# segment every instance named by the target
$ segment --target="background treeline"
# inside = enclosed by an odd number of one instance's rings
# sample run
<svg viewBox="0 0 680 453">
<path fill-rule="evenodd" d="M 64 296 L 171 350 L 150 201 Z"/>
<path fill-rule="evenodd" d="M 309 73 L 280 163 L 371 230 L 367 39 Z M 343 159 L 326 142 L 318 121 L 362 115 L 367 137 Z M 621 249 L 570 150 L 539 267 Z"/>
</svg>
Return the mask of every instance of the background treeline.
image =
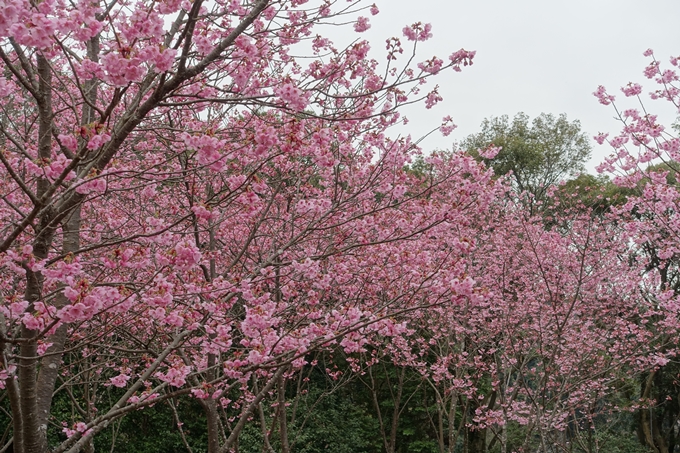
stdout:
<svg viewBox="0 0 680 453">
<path fill-rule="evenodd" d="M 427 379 L 411 369 L 381 362 L 359 373 L 348 371 L 336 380 L 329 378 L 322 365 L 305 368 L 296 381 L 287 384 L 285 391 L 288 451 L 304 453 L 408 453 L 442 453 L 447 452 L 466 453 L 528 451 L 541 451 L 540 439 L 523 426 L 512 422 L 502 434 L 499 430 L 477 428 L 473 420 L 478 402 L 460 398 L 452 415 L 438 404 L 436 390 Z M 652 416 L 656 434 L 668 439 L 668 453 L 674 450 L 677 419 L 680 414 L 677 397 L 680 390 L 677 365 L 670 365 L 654 374 L 628 379 L 604 401 L 599 402 L 603 407 L 613 402 L 622 407 L 630 407 L 645 391 L 664 403 L 640 411 L 628 410 L 599 414 L 587 423 L 578 418 L 570 421 L 566 430 L 554 433 L 554 444 L 547 451 L 634 453 L 653 451 L 644 446 L 643 432 Z M 94 451 L 158 453 L 207 452 L 207 433 L 205 416 L 200 404 L 195 398 L 181 397 L 162 402 L 147 410 L 134 412 L 114 423 L 94 439 Z M 252 417 L 239 439 L 236 451 L 243 453 L 282 452 L 280 413 L 275 398 L 262 403 L 261 412 Z M 54 403 L 55 418 L 70 418 L 80 409 L 65 395 L 61 393 Z M 55 425 L 51 438 L 53 446 L 64 439 Z M 8 419 L 4 414 L 0 420 L 1 426 L 8 426 Z"/>
</svg>

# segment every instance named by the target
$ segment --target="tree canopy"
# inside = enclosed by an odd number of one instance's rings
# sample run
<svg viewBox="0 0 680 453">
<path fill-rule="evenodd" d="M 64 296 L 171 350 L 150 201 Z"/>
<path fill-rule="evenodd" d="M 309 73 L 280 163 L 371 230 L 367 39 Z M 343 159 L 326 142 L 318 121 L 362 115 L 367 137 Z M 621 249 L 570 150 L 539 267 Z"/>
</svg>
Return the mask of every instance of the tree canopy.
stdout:
<svg viewBox="0 0 680 453">
<path fill-rule="evenodd" d="M 591 149 L 590 140 L 582 131 L 578 120 L 569 121 L 564 113 L 557 116 L 543 113 L 530 122 L 528 115 L 520 112 L 511 119 L 506 115 L 484 119 L 480 132 L 469 136 L 461 143 L 461 147 L 491 167 L 497 175 L 510 175 L 514 185 L 519 192 L 528 192 L 535 201 L 544 201 L 548 188 L 564 179 L 576 176 L 585 170 L 584 164 L 590 156 Z M 486 158 L 480 152 L 490 147 L 501 148 L 493 158 Z"/>
</svg>

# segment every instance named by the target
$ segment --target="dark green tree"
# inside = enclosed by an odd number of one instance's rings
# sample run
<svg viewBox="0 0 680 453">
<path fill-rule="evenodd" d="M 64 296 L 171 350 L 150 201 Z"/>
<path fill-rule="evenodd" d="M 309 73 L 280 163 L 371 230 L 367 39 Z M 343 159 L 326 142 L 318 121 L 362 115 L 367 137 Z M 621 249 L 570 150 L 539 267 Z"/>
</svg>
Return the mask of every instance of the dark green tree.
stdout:
<svg viewBox="0 0 680 453">
<path fill-rule="evenodd" d="M 546 199 L 549 188 L 562 180 L 576 176 L 585 170 L 584 164 L 590 156 L 591 148 L 589 139 L 581 129 L 579 120 L 569 121 L 564 113 L 557 116 L 543 113 L 531 121 L 528 116 L 520 111 L 511 121 L 507 115 L 488 118 L 481 123 L 481 132 L 469 136 L 462 143 L 462 148 L 491 167 L 497 175 L 511 175 L 513 185 L 519 193 L 524 193 L 532 210 Z M 489 159 L 483 156 L 483 151 L 491 147 L 502 148 L 495 157 Z"/>
<path fill-rule="evenodd" d="M 627 201 L 627 197 L 636 193 L 634 189 L 623 188 L 612 183 L 608 177 L 603 175 L 597 176 L 589 174 L 581 174 L 576 177 L 568 180 L 557 186 L 543 207 L 543 214 L 550 226 L 553 218 L 558 213 L 564 213 L 568 211 L 576 213 L 588 211 L 595 216 L 602 216 L 610 212 L 611 207 L 622 205 Z"/>
</svg>

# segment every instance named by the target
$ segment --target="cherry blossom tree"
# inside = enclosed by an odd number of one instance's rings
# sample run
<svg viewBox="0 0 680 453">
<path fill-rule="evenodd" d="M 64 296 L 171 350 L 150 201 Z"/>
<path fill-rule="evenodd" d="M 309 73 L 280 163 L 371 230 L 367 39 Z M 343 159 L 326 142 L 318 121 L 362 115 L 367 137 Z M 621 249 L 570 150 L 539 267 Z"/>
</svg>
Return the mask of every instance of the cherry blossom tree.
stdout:
<svg viewBox="0 0 680 453">
<path fill-rule="evenodd" d="M 369 56 L 370 43 L 360 39 L 343 49 L 323 35 L 323 23 L 347 23 L 356 34 L 367 30 L 378 7 L 355 2 L 290 0 L 129 2 L 123 0 L 84 2 L 1 0 L 0 35 L 0 122 L 1 202 L 0 270 L 3 298 L 0 314 L 1 381 L 10 402 L 14 452 L 46 452 L 49 425 L 63 426 L 66 439 L 51 450 L 58 452 L 89 450 L 94 436 L 126 413 L 184 394 L 200 399 L 208 419 L 209 452 L 228 452 L 260 403 L 306 362 L 309 352 L 329 347 L 357 352 L 373 341 L 399 337 L 406 329 L 402 315 L 461 297 L 451 253 L 440 253 L 430 234 L 455 242 L 455 224 L 483 198 L 493 196 L 488 178 L 465 179 L 465 171 L 486 174 L 468 159 L 433 160 L 434 173 L 419 176 L 405 170 L 417 148 L 408 138 L 388 139 L 387 129 L 401 120 L 399 106 L 422 101 L 428 109 L 441 100 L 436 88 L 426 90 L 427 79 L 443 71 L 471 64 L 474 53 L 460 50 L 445 60 L 435 57 L 418 61 L 415 44 L 431 37 L 430 25 L 415 23 L 387 42 L 387 61 L 381 65 Z M 52 420 L 50 407 L 55 393 L 67 393 L 80 414 L 78 420 Z M 406 261 L 429 242 L 433 256 L 415 264 Z M 121 389 L 111 405 L 100 394 L 107 389 Z M 442 132 L 451 131 L 450 118 L 444 119 Z"/>
<path fill-rule="evenodd" d="M 631 106 L 623 107 L 602 85 L 594 93 L 601 104 L 613 106 L 622 126 L 621 132 L 610 138 L 608 134 L 599 134 L 595 139 L 601 144 L 607 143 L 614 151 L 598 170 L 612 174 L 614 183 L 632 193 L 626 203 L 615 210 L 631 236 L 634 258 L 645 271 L 641 284 L 655 307 L 655 317 L 649 319 L 663 341 L 655 345 L 662 359 L 641 381 L 642 408 L 639 412 L 640 442 L 657 452 L 673 451 L 677 432 L 677 414 L 670 408 L 677 403 L 677 391 L 671 386 L 663 386 L 663 381 L 675 381 L 674 363 L 677 359 L 678 304 L 680 293 L 678 266 L 678 203 L 680 196 L 676 178 L 680 153 L 680 140 L 674 130 L 663 126 L 656 115 L 649 113 L 645 106 L 649 101 L 643 101 L 643 85 L 632 82 L 621 88 L 625 97 L 636 102 Z M 677 112 L 680 108 L 680 88 L 678 84 L 678 58 L 670 57 L 670 65 L 665 67 L 649 49 L 643 54 L 651 60 L 642 73 L 657 88 L 648 94 L 652 100 L 669 102 Z"/>
<path fill-rule="evenodd" d="M 465 451 L 482 451 L 497 444 L 503 452 L 518 448 L 548 451 L 554 446 L 583 441 L 581 434 L 593 433 L 595 419 L 627 408 L 610 403 L 608 398 L 621 386 L 621 380 L 655 368 L 669 360 L 665 354 L 657 350 L 658 341 L 664 341 L 656 330 L 647 328 L 658 312 L 640 293 L 640 267 L 631 265 L 628 259 L 630 238 L 621 225 L 581 209 L 563 212 L 558 224 L 569 223 L 569 229 L 546 228 L 543 218 L 528 216 L 526 208 L 497 197 L 494 206 L 467 224 L 468 228 L 460 234 L 470 246 L 469 256 L 462 262 L 470 287 L 468 296 L 452 306 L 436 306 L 422 315 L 418 338 L 414 340 L 416 366 L 435 394 L 439 451 L 454 451 L 461 441 Z M 508 425 L 523 433 L 524 441 L 512 444 L 508 438 Z"/>
</svg>

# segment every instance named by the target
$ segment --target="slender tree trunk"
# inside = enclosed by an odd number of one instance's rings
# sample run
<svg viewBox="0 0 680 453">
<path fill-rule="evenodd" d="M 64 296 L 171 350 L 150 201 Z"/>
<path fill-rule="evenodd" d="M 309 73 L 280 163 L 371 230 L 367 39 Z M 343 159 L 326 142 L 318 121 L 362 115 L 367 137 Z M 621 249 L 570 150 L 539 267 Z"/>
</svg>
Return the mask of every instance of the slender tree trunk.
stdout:
<svg viewBox="0 0 680 453">
<path fill-rule="evenodd" d="M 206 416 L 208 435 L 208 453 L 216 453 L 220 451 L 220 440 L 222 436 L 220 421 L 220 417 L 218 409 L 218 402 L 212 396 L 204 400 L 200 400 Z M 207 366 L 211 370 L 207 372 L 207 380 L 211 381 L 217 378 L 217 372 L 215 366 L 218 360 L 219 356 L 215 354 L 209 354 Z"/>
<path fill-rule="evenodd" d="M 657 443 L 658 433 L 658 429 L 655 425 L 654 420 L 654 415 L 651 408 L 643 408 L 639 410 L 638 417 L 639 423 L 638 430 L 640 439 L 643 444 L 652 449 L 653 453 L 664 453 Z M 643 383 L 641 395 L 642 399 L 649 399 L 656 375 L 657 371 L 651 371 Z"/>
<path fill-rule="evenodd" d="M 286 382 L 283 375 L 280 375 L 278 385 L 278 401 L 279 423 L 281 446 L 281 453 L 290 453 L 290 449 L 288 437 L 285 392 L 285 384 Z"/>
<path fill-rule="evenodd" d="M 405 373 L 406 373 L 406 368 L 402 368 L 399 374 L 398 381 L 397 393 L 394 397 L 394 405 L 391 423 L 389 447 L 388 453 L 393 453 L 396 451 L 397 441 L 397 432 L 401 407 L 401 401 L 403 393 Z"/>
<path fill-rule="evenodd" d="M 208 433 L 208 453 L 218 453 L 220 449 L 220 433 L 219 414 L 217 408 L 217 402 L 211 398 L 203 403 L 205 415 L 206 414 Z"/>
<path fill-rule="evenodd" d="M 457 428 L 455 424 L 458 398 L 457 394 L 453 393 L 450 396 L 450 402 L 448 416 L 448 452 L 453 453 L 455 449 L 459 437 L 460 429 L 461 428 Z M 461 425 L 464 423 L 461 419 Z"/>
<path fill-rule="evenodd" d="M 447 453 L 444 438 L 445 434 L 444 425 L 444 419 L 445 403 L 443 399 L 435 387 L 434 391 L 435 393 L 435 402 L 437 409 L 437 434 L 438 448 L 440 453 Z"/>
</svg>

